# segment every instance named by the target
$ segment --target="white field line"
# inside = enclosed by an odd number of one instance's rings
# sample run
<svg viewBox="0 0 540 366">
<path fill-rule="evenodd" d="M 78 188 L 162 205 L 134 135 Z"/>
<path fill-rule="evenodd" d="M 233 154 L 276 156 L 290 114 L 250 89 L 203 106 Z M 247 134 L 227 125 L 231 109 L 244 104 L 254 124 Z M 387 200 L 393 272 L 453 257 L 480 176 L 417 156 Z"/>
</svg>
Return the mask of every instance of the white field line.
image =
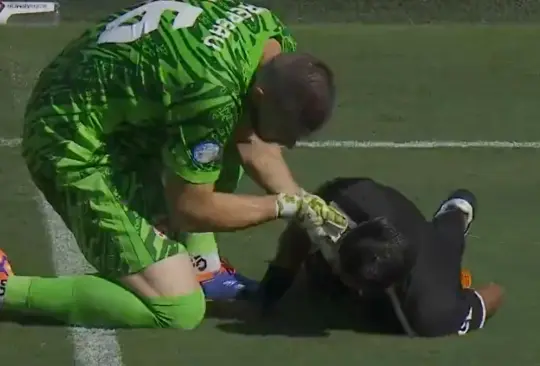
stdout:
<svg viewBox="0 0 540 366">
<path fill-rule="evenodd" d="M 6 138 L 0 137 L 0 147 L 16 147 L 20 145 L 21 141 L 21 139 L 19 138 Z"/>
<path fill-rule="evenodd" d="M 512 149 L 516 148 L 523 149 L 540 149 L 540 141 L 490 141 L 486 140 L 466 141 L 451 141 L 429 140 L 419 140 L 398 142 L 392 141 L 371 141 L 349 140 L 321 140 L 319 141 L 304 141 L 298 142 L 297 146 L 304 148 L 325 148 L 330 149 L 334 148 L 349 149 L 371 149 L 375 148 L 380 149 L 435 149 L 456 148 L 460 149 L 471 148 Z"/>
<path fill-rule="evenodd" d="M 297 146 L 303 148 L 320 148 L 361 149 L 372 149 L 376 148 L 381 149 L 447 149 L 452 148 L 456 149 L 475 148 L 502 149 L 540 149 L 540 141 L 514 141 L 492 140 L 478 140 L 470 141 L 450 140 L 446 141 L 440 140 L 415 140 L 398 142 L 396 141 L 372 141 L 350 140 L 319 140 L 317 141 L 302 141 L 297 143 Z M 19 146 L 21 142 L 21 138 L 4 138 L 0 137 L 0 147 L 15 147 Z"/>
<path fill-rule="evenodd" d="M 86 261 L 80 252 L 71 233 L 65 226 L 61 218 L 40 194 L 38 197 L 38 202 L 44 218 L 45 224 L 49 234 L 52 248 L 52 257 L 54 264 L 56 275 L 69 275 L 93 272 L 95 271 Z M 74 365 L 79 366 L 122 366 L 122 361 L 121 352 L 114 330 L 87 329 L 85 328 L 70 327 L 71 336 L 74 348 Z"/>
</svg>

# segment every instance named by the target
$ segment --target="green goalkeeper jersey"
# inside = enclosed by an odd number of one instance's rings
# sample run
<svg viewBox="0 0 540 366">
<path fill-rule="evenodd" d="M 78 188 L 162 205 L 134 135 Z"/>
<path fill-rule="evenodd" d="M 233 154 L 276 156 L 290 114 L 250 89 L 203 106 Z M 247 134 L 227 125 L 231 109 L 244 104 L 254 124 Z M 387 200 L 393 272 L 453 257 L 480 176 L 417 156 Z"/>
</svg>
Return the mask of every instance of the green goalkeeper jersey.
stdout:
<svg viewBox="0 0 540 366">
<path fill-rule="evenodd" d="M 159 153 L 164 164 L 173 172 L 194 183 L 208 183 L 216 180 L 222 167 L 223 151 L 243 111 L 243 103 L 263 52 L 266 41 L 273 38 L 281 44 L 283 52 L 295 51 L 296 43 L 280 20 L 270 11 L 264 8 L 231 0 L 204 1 L 189 0 L 185 1 L 152 1 L 137 5 L 112 15 L 69 44 L 63 51 L 41 74 L 27 108 L 23 144 L 26 155 L 49 155 L 59 167 L 68 167 L 86 161 L 95 161 L 98 155 L 103 163 L 112 152 L 129 160 Z"/>
</svg>

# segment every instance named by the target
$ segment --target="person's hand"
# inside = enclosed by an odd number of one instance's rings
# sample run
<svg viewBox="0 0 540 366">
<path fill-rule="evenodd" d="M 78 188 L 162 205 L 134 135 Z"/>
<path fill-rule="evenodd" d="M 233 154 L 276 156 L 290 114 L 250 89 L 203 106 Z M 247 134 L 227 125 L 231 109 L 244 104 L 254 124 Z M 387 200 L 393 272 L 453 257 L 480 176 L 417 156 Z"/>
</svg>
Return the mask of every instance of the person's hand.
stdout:
<svg viewBox="0 0 540 366">
<path fill-rule="evenodd" d="M 277 217 L 289 219 L 293 218 L 297 220 L 300 226 L 307 230 L 312 235 L 329 237 L 333 240 L 337 240 L 348 226 L 348 220 L 339 210 L 327 204 L 321 197 L 303 191 L 298 195 L 282 194 L 278 195 L 277 204 Z"/>
<path fill-rule="evenodd" d="M 296 216 L 301 226 L 309 232 L 310 236 L 313 235 L 320 237 L 328 237 L 333 240 L 336 241 L 347 228 L 348 226 L 348 219 L 337 209 L 329 205 L 320 197 L 303 191 L 303 201 L 305 204 L 301 207 Z"/>
</svg>

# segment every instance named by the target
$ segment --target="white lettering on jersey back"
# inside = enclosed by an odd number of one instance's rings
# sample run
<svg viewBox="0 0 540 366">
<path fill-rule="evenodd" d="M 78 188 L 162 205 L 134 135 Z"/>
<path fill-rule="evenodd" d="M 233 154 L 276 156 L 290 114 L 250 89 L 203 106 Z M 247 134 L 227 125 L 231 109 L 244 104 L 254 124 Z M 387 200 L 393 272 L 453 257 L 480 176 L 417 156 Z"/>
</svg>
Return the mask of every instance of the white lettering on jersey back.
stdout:
<svg viewBox="0 0 540 366">
<path fill-rule="evenodd" d="M 243 4 L 232 8 L 227 13 L 227 17 L 218 19 L 214 23 L 210 29 L 211 35 L 204 38 L 203 43 L 209 47 L 216 51 L 220 51 L 225 43 L 232 33 L 237 27 L 237 25 L 242 23 L 247 20 L 250 20 L 254 16 L 268 10 L 268 9 L 247 4 Z"/>
</svg>

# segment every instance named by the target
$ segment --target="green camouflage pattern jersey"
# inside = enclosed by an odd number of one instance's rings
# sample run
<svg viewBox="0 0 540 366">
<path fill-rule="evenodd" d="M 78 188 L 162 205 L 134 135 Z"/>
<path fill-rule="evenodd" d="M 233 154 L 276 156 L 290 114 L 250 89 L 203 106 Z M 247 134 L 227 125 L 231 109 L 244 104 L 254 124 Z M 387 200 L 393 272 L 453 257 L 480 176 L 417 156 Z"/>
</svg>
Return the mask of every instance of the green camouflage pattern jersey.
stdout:
<svg viewBox="0 0 540 366">
<path fill-rule="evenodd" d="M 141 165 L 145 158 L 158 158 L 172 172 L 193 183 L 208 183 L 216 181 L 222 168 L 222 155 L 232 130 L 241 118 L 244 100 L 267 40 L 273 38 L 280 42 L 283 52 L 295 51 L 296 43 L 280 20 L 270 11 L 264 8 L 231 0 L 208 1 L 189 0 L 185 1 L 153 1 L 137 5 L 112 15 L 72 42 L 41 74 L 27 107 L 23 137 L 23 152 L 31 171 L 46 171 L 70 185 L 71 172 L 102 166 L 117 166 L 128 168 L 130 164 Z"/>
</svg>

